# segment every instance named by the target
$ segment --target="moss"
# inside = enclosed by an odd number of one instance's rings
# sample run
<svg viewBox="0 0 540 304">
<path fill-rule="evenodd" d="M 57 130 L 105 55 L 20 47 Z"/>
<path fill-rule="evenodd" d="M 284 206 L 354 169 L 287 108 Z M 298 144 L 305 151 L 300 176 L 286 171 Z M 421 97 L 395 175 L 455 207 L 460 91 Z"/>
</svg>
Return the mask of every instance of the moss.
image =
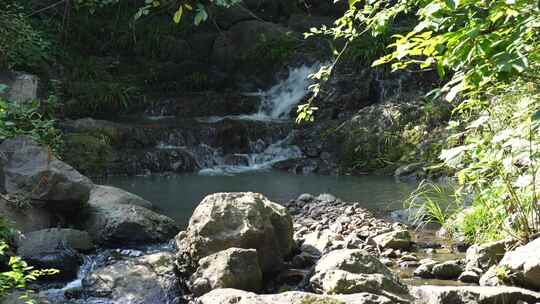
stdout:
<svg viewBox="0 0 540 304">
<path fill-rule="evenodd" d="M 344 302 L 340 301 L 330 298 L 320 298 L 309 296 L 307 297 L 305 297 L 300 304 L 344 304 Z"/>
<path fill-rule="evenodd" d="M 62 159 L 84 174 L 95 176 L 104 175 L 108 165 L 113 159 L 114 153 L 107 136 L 100 134 L 73 133 L 65 135 L 65 145 L 62 154 Z"/>
</svg>

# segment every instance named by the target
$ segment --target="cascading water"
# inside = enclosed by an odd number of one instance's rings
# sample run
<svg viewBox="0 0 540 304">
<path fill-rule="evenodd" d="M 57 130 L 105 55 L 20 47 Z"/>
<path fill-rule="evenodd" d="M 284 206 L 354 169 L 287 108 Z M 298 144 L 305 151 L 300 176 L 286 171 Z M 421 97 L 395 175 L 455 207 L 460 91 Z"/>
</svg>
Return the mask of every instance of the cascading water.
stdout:
<svg viewBox="0 0 540 304">
<path fill-rule="evenodd" d="M 197 160 L 198 164 L 202 169 L 199 173 L 205 175 L 231 175 L 248 171 L 252 171 L 270 168 L 276 162 L 303 157 L 302 152 L 297 146 L 291 145 L 295 135 L 291 132 L 287 137 L 279 139 L 248 138 L 249 144 L 248 152 L 237 153 L 229 151 L 226 155 L 221 147 L 211 147 L 202 143 L 196 146 L 185 146 L 179 147 L 166 141 L 159 144 L 156 148 L 163 149 L 183 149 L 189 151 Z M 309 66 L 305 65 L 300 67 L 290 69 L 287 77 L 265 92 L 247 93 L 253 96 L 259 96 L 261 100 L 259 109 L 256 113 L 248 115 L 241 115 L 199 118 L 198 122 L 205 124 L 216 124 L 228 119 L 239 121 L 244 121 L 251 124 L 249 128 L 255 123 L 257 127 L 270 128 L 279 124 L 285 125 L 289 123 L 289 116 L 291 112 L 306 96 L 309 92 L 309 87 L 311 83 L 309 76 L 319 70 L 320 64 L 316 64 Z"/>
</svg>

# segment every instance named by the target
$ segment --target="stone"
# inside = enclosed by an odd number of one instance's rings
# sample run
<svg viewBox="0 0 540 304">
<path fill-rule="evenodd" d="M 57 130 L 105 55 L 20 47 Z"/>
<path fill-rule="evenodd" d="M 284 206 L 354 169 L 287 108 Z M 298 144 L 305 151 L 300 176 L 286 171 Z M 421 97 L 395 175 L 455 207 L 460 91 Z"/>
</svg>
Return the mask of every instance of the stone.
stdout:
<svg viewBox="0 0 540 304">
<path fill-rule="evenodd" d="M 401 230 L 397 231 L 393 231 L 381 234 L 374 237 L 373 240 L 378 247 L 383 248 L 400 249 L 405 250 L 410 248 L 411 244 L 411 238 L 410 233 L 406 230 Z"/>
<path fill-rule="evenodd" d="M 122 260 L 98 269 L 94 271 L 82 280 L 82 284 L 85 294 L 92 297 L 102 298 L 106 298 L 115 303 L 137 304 L 148 303 L 166 303 L 175 304 L 182 303 L 181 298 L 180 283 L 175 273 L 174 262 L 174 255 L 167 252 L 161 252 L 134 259 Z"/>
<path fill-rule="evenodd" d="M 9 220 L 11 227 L 23 233 L 46 229 L 54 226 L 61 215 L 54 215 L 46 208 L 40 204 L 31 204 L 20 209 L 16 204 L 12 203 L 0 198 L 0 217 L 2 217 Z"/>
<path fill-rule="evenodd" d="M 389 269 L 376 258 L 365 251 L 356 249 L 343 249 L 332 251 L 324 255 L 315 266 L 313 276 L 310 280 L 310 284 L 313 290 L 317 292 L 332 294 L 347 294 L 365 292 L 380 294 L 387 296 L 394 294 L 407 294 L 407 288 L 399 282 Z"/>
<path fill-rule="evenodd" d="M 463 266 L 461 265 L 456 261 L 452 260 L 453 261 L 448 261 L 440 263 L 435 264 L 432 269 L 432 273 L 435 278 L 444 279 L 457 279 L 463 271 Z"/>
<path fill-rule="evenodd" d="M 308 193 L 303 193 L 305 194 L 301 194 L 296 200 L 298 201 L 305 202 L 305 203 L 310 202 L 314 200 L 314 196 Z"/>
<path fill-rule="evenodd" d="M 467 249 L 466 254 L 466 268 L 477 267 L 485 271 L 492 266 L 500 262 L 506 252 L 506 248 L 509 241 L 503 240 L 501 241 L 492 242 L 480 245 L 473 245 Z"/>
<path fill-rule="evenodd" d="M 82 208 L 87 202 L 93 183 L 70 166 L 54 157 L 48 148 L 40 145 L 28 136 L 20 136 L 15 138 L 6 140 L 0 145 L 0 153 L 5 156 L 4 162 L 0 164 L 3 168 L 5 190 L 9 193 L 21 193 L 34 200 L 45 201 L 47 208 L 73 213 Z"/>
<path fill-rule="evenodd" d="M 276 294 L 258 295 L 254 293 L 233 289 L 217 289 L 198 298 L 198 304 L 392 304 L 396 302 L 383 296 L 367 293 L 360 293 L 349 295 L 321 295 L 303 292 L 293 291 Z"/>
<path fill-rule="evenodd" d="M 326 204 L 332 203 L 336 202 L 337 198 L 331 194 L 325 193 L 318 195 L 315 199 L 320 202 Z"/>
<path fill-rule="evenodd" d="M 97 185 L 93 187 L 90 193 L 88 204 L 93 206 L 104 205 L 135 205 L 149 209 L 153 209 L 154 207 L 152 203 L 136 195 L 121 189 L 115 187 L 102 185 Z"/>
<path fill-rule="evenodd" d="M 18 237 L 17 242 L 17 255 L 21 257 L 31 265 L 37 268 L 53 268 L 61 271 L 53 278 L 66 279 L 71 279 L 76 277 L 79 266 L 82 261 L 80 255 L 76 252 L 86 252 L 93 249 L 94 245 L 90 237 L 87 232 L 71 229 L 63 229 L 53 228 L 27 233 Z"/>
<path fill-rule="evenodd" d="M 424 260 L 420 261 L 421 265 L 413 272 L 414 275 L 421 278 L 432 278 L 433 276 L 433 267 L 437 264 L 435 261 L 431 260 Z"/>
<path fill-rule="evenodd" d="M 0 74 L 0 83 L 8 86 L 7 90 L 0 92 L 0 97 L 8 100 L 20 103 L 36 100 L 38 97 L 38 93 L 39 79 L 36 75 L 28 74 L 20 72 L 8 71 L 2 71 Z"/>
<path fill-rule="evenodd" d="M 232 247 L 250 249 L 256 249 L 259 257 L 259 262 L 263 272 L 277 272 L 283 264 L 283 259 L 291 253 L 294 246 L 292 219 L 286 208 L 269 200 L 262 194 L 248 192 L 246 193 L 217 193 L 207 196 L 194 211 L 186 231 L 183 235 L 176 238 L 179 251 L 179 262 L 187 261 L 195 265 L 200 259 L 209 255 Z"/>
<path fill-rule="evenodd" d="M 257 251 L 253 249 L 231 248 L 215 253 L 199 260 L 199 266 L 196 271 L 191 277 L 190 289 L 196 296 L 200 296 L 212 290 L 220 288 L 233 288 L 248 291 L 259 291 L 262 286 L 262 272 L 259 265 Z"/>
<path fill-rule="evenodd" d="M 458 278 L 459 281 L 466 283 L 471 283 L 478 284 L 480 279 L 480 275 L 477 273 L 473 271 L 467 270 L 469 271 L 464 271 Z"/>
<path fill-rule="evenodd" d="M 540 293 L 535 292 L 519 288 L 511 287 L 486 287 L 464 286 L 435 286 L 425 285 L 423 286 L 413 287 L 411 292 L 417 301 L 413 303 L 424 304 L 475 304 L 479 303 L 484 304 L 497 304 L 501 303 L 508 304 L 513 304 L 532 303 L 536 303 L 540 302 Z"/>
<path fill-rule="evenodd" d="M 82 216 L 82 226 L 84 230 L 88 231 L 96 243 L 107 246 L 114 246 L 130 244 L 142 244 L 169 241 L 179 230 L 177 224 L 170 218 L 140 206 L 123 204 L 105 204 L 97 202 L 88 206 Z"/>
<path fill-rule="evenodd" d="M 523 246 L 521 246 L 511 251 L 506 252 L 506 253 L 499 263 L 496 269 L 504 270 L 505 275 L 504 282 L 531 289 L 540 290 L 540 238 L 539 238 Z"/>
<path fill-rule="evenodd" d="M 301 251 L 306 252 L 312 255 L 320 256 L 326 252 L 332 245 L 332 244 L 336 239 L 337 235 L 328 229 L 324 229 L 324 230 L 312 232 L 305 235 L 303 239 L 303 242 L 300 248 Z"/>
</svg>

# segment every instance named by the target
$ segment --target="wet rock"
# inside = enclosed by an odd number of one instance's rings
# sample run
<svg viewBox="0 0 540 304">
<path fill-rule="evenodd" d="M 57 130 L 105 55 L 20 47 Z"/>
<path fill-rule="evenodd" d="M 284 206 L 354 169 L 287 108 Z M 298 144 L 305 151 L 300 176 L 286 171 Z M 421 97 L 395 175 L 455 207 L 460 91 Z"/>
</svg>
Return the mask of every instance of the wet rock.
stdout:
<svg viewBox="0 0 540 304">
<path fill-rule="evenodd" d="M 226 165 L 241 166 L 248 166 L 249 164 L 249 158 L 247 154 L 230 154 L 225 156 L 224 160 L 224 164 Z"/>
<path fill-rule="evenodd" d="M 348 294 L 362 292 L 368 292 L 380 294 L 387 296 L 390 294 L 405 294 L 408 290 L 397 279 L 386 266 L 381 263 L 378 259 L 370 255 L 366 251 L 360 250 L 343 249 L 332 251 L 322 257 L 316 265 L 313 276 L 310 280 L 311 286 L 315 291 L 331 294 Z"/>
<path fill-rule="evenodd" d="M 96 270 L 82 280 L 85 295 L 93 297 L 110 299 L 113 303 L 135 304 L 144 303 L 165 303 L 176 304 L 181 302 L 180 284 L 175 274 L 174 263 L 174 255 L 170 253 L 162 252 L 134 259 L 123 260 Z"/>
<path fill-rule="evenodd" d="M 374 243 L 381 248 L 404 249 L 410 248 L 411 244 L 411 238 L 410 233 L 406 230 L 401 230 L 397 231 L 393 231 L 375 236 L 373 239 Z"/>
<path fill-rule="evenodd" d="M 503 241 L 492 242 L 480 245 L 474 245 L 468 248 L 466 252 L 466 268 L 477 267 L 485 271 L 490 267 L 500 262 L 504 255 L 509 241 L 501 240 Z"/>
<path fill-rule="evenodd" d="M 262 286 L 262 272 L 259 265 L 257 251 L 252 249 L 229 248 L 229 249 L 212 254 L 200 260 L 198 269 L 191 277 L 191 284 L 190 289 L 196 296 L 200 296 L 212 290 L 220 288 L 232 288 L 249 291 L 259 291 Z"/>
<path fill-rule="evenodd" d="M 458 303 L 467 304 L 474 304 L 478 303 L 487 304 L 496 304 L 500 303 L 511 304 L 536 303 L 540 301 L 540 293 L 513 287 L 484 287 L 462 286 L 427 286 L 412 287 L 412 293 L 416 300 L 415 303 L 422 304 L 454 304 Z"/>
<path fill-rule="evenodd" d="M 311 254 L 306 252 L 301 252 L 301 253 L 293 257 L 292 262 L 293 267 L 296 268 L 300 268 L 300 269 L 309 267 L 315 264 L 316 262 L 320 257 L 320 256 Z"/>
<path fill-rule="evenodd" d="M 52 228 L 28 233 L 20 236 L 17 240 L 17 255 L 19 255 L 31 265 L 37 268 L 53 268 L 61 271 L 53 278 L 66 279 L 70 279 L 76 277 L 79 266 L 82 261 L 81 257 L 77 252 L 86 252 L 93 249 L 94 245 L 90 237 L 87 232 L 71 229 L 64 229 Z"/>
<path fill-rule="evenodd" d="M 432 269 L 432 273 L 435 278 L 444 279 L 457 279 L 463 271 L 463 266 L 458 263 L 460 262 L 456 261 L 447 261 L 445 262 L 439 263 L 434 265 Z"/>
<path fill-rule="evenodd" d="M 302 194 L 295 200 L 306 203 L 310 202 L 314 200 L 314 196 L 308 193 L 303 193 L 305 194 Z"/>
<path fill-rule="evenodd" d="M 341 303 L 348 304 L 392 304 L 397 302 L 383 296 L 367 293 L 359 293 L 351 295 L 321 295 L 297 291 L 280 293 L 279 294 L 259 295 L 253 293 L 232 289 L 217 289 L 205 295 L 197 300 L 197 304 L 232 304 L 234 303 L 249 304 L 335 304 Z"/>
<path fill-rule="evenodd" d="M 205 256 L 233 247 L 249 249 L 257 249 L 260 265 L 264 272 L 274 272 L 280 270 L 284 258 L 290 254 L 294 245 L 292 219 L 285 208 L 269 200 L 261 194 L 255 193 L 217 193 L 208 196 L 201 202 L 192 215 L 186 232 L 182 235 L 177 237 L 177 243 L 179 250 L 179 263 L 186 261 L 195 263 Z"/>
<path fill-rule="evenodd" d="M 149 209 L 153 209 L 154 207 L 152 203 L 136 195 L 118 188 L 110 186 L 100 185 L 96 185 L 90 193 L 90 197 L 88 203 L 90 205 L 96 206 L 99 205 L 135 205 Z"/>
<path fill-rule="evenodd" d="M 6 140 L 0 145 L 0 153 L 5 156 L 4 162 L 0 164 L 3 168 L 5 190 L 9 193 L 23 193 L 32 199 L 46 202 L 47 208 L 68 212 L 76 212 L 86 203 L 93 185 L 91 181 L 67 164 L 54 157 L 47 148 L 41 146 L 28 136 L 20 136 L 15 138 Z"/>
<path fill-rule="evenodd" d="M 120 244 L 137 244 L 163 242 L 172 238 L 179 230 L 177 224 L 170 218 L 162 215 L 140 206 L 123 204 L 102 204 L 98 203 L 89 205 L 82 216 L 82 226 L 84 230 L 88 231 L 96 243 L 107 246 L 117 246 Z"/>
</svg>

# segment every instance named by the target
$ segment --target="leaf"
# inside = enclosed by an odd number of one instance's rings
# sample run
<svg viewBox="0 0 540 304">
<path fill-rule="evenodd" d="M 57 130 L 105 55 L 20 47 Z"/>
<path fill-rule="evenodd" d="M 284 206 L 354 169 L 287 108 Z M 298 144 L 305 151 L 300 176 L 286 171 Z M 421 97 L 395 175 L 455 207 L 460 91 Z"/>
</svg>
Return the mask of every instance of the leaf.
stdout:
<svg viewBox="0 0 540 304">
<path fill-rule="evenodd" d="M 181 5 L 178 10 L 175 13 L 173 19 L 176 24 L 180 23 L 182 16 L 183 12 L 183 8 Z"/>
<path fill-rule="evenodd" d="M 194 24 L 197 25 L 198 25 L 204 21 L 206 21 L 208 17 L 208 15 L 203 5 L 199 4 L 197 10 L 197 12 L 194 19 Z"/>
</svg>

